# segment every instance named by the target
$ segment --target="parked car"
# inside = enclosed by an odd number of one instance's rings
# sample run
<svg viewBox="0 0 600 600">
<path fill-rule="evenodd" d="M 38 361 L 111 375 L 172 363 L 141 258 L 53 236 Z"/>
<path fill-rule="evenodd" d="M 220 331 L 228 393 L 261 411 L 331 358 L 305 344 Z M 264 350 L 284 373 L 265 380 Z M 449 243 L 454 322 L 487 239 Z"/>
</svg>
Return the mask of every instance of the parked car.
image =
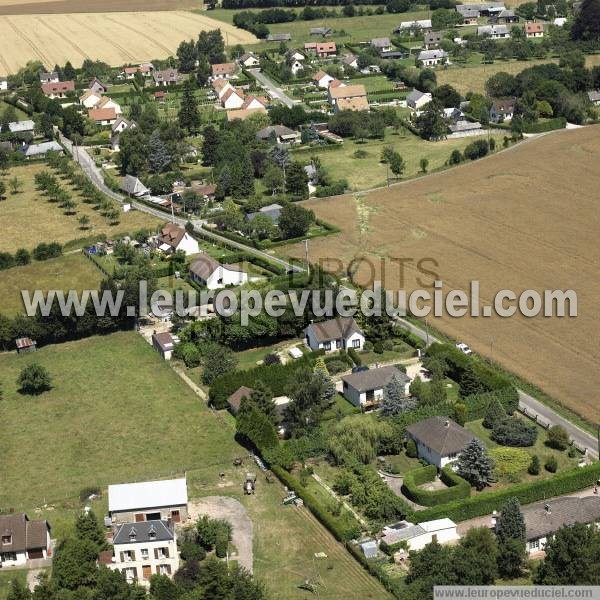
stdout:
<svg viewBox="0 0 600 600">
<path fill-rule="evenodd" d="M 472 354 L 472 351 L 468 345 L 464 343 L 458 343 L 454 346 L 466 355 L 468 355 Z"/>
</svg>

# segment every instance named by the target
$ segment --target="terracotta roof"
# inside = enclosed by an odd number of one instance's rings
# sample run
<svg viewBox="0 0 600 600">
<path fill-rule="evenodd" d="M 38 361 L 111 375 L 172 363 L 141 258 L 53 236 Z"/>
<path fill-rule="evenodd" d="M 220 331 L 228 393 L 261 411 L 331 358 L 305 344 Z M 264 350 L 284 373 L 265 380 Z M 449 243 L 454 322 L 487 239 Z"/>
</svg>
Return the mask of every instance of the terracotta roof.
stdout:
<svg viewBox="0 0 600 600">
<path fill-rule="evenodd" d="M 525 32 L 528 33 L 539 33 L 544 31 L 544 27 L 542 23 L 534 22 L 529 22 L 525 24 Z"/>
<path fill-rule="evenodd" d="M 218 93 L 224 88 L 231 85 L 227 80 L 221 79 L 216 79 L 214 80 L 213 80 L 211 86 L 212 84 L 213 89 Z"/>
<path fill-rule="evenodd" d="M 93 96 L 97 98 L 98 98 L 99 101 L 102 97 L 100 94 L 90 89 L 87 89 L 80 98 L 80 101 L 83 102 L 89 98 Z"/>
<path fill-rule="evenodd" d="M 348 98 L 357 97 L 366 97 L 366 90 L 363 84 L 356 84 L 352 85 L 330 89 L 330 95 L 332 99 Z"/>
<path fill-rule="evenodd" d="M 224 104 L 231 96 L 235 94 L 236 95 L 243 100 L 244 96 L 244 95 L 242 91 L 237 89 L 238 88 L 231 87 L 227 89 L 226 90 L 221 97 L 221 102 Z"/>
<path fill-rule="evenodd" d="M 339 317 L 337 318 L 311 324 L 306 328 L 305 332 L 311 331 L 318 342 L 326 342 L 348 337 L 354 332 L 362 333 L 355 320 L 351 317 Z"/>
<path fill-rule="evenodd" d="M 348 98 L 342 98 L 337 101 L 337 106 L 338 110 L 349 110 L 356 111 L 369 110 L 369 106 L 367 98 L 363 96 L 358 97 Z"/>
<path fill-rule="evenodd" d="M 337 79 L 333 79 L 333 80 L 329 82 L 329 88 L 335 88 L 346 85 L 341 82 L 341 81 Z"/>
<path fill-rule="evenodd" d="M 327 77 L 332 77 L 325 72 L 321 70 L 317 71 L 312 77 L 312 80 L 316 82 L 320 81 L 322 78 Z"/>
<path fill-rule="evenodd" d="M 233 75 L 236 71 L 236 63 L 222 63 L 220 64 L 212 64 L 212 75 Z"/>
<path fill-rule="evenodd" d="M 23 337 L 21 338 L 17 338 L 15 341 L 17 349 L 22 349 L 31 347 L 36 345 L 35 341 L 28 337 Z"/>
<path fill-rule="evenodd" d="M 70 81 L 51 83 L 44 83 L 41 87 L 44 94 L 47 95 L 62 93 L 65 93 L 70 91 L 74 91 L 75 87 L 74 81 Z"/>
<path fill-rule="evenodd" d="M 241 404 L 241 402 L 244 397 L 249 398 L 253 391 L 252 389 L 246 386 L 242 386 L 232 393 L 227 400 L 229 406 L 234 414 L 238 412 Z"/>
<path fill-rule="evenodd" d="M 446 417 L 435 416 L 409 426 L 405 430 L 411 437 L 425 445 L 441 456 L 446 456 L 461 452 L 476 436 L 452 420 Z"/>
<path fill-rule="evenodd" d="M 134 74 L 136 73 L 140 70 L 139 67 L 135 66 L 131 67 L 125 67 L 124 69 L 124 73 L 127 74 Z"/>
<path fill-rule="evenodd" d="M 247 109 L 253 101 L 257 101 L 258 102 L 265 108 L 267 103 L 265 98 L 263 97 L 251 96 L 247 96 L 245 99 L 243 104 L 241 108 L 243 109 Z"/>
<path fill-rule="evenodd" d="M 98 562 L 101 564 L 108 565 L 112 564 L 113 555 L 113 551 L 111 550 L 107 550 L 100 552 L 98 558 Z"/>
<path fill-rule="evenodd" d="M 176 225 L 172 223 L 167 223 L 169 224 L 164 225 L 158 237 L 161 243 L 165 243 L 174 248 L 176 248 L 181 241 L 185 235 L 185 229 Z"/>
<path fill-rule="evenodd" d="M 44 520 L 40 520 L 30 521 L 25 513 L 13 513 L 15 514 L 0 515 L 0 536 L 6 537 L 11 536 L 11 544 L 2 544 L 2 552 L 21 552 L 34 549 L 46 548 L 47 544 L 47 534 L 50 529 L 48 522 Z"/>
<path fill-rule="evenodd" d="M 322 42 L 316 44 L 316 49 L 317 53 L 330 52 L 335 52 L 337 51 L 336 44 L 335 42 Z"/>
<path fill-rule="evenodd" d="M 97 109 L 91 109 L 88 114 L 90 119 L 97 121 L 113 120 L 117 118 L 116 112 L 114 108 L 99 108 Z"/>
</svg>

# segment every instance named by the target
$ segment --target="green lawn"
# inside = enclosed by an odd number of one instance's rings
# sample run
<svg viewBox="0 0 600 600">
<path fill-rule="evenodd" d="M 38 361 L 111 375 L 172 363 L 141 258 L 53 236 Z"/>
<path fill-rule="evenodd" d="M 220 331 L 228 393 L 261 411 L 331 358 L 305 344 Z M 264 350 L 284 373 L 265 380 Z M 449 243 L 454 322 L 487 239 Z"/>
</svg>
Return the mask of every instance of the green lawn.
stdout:
<svg viewBox="0 0 600 600">
<path fill-rule="evenodd" d="M 13 106 L 2 100 L 0 100 L 0 116 L 4 114 L 4 112 L 11 106 L 14 110 L 18 121 L 28 120 L 32 118 L 27 113 L 19 108 Z"/>
<path fill-rule="evenodd" d="M 481 137 L 464 138 L 434 142 L 426 141 L 405 130 L 397 134 L 388 128 L 384 139 L 368 140 L 362 144 L 347 138 L 338 150 L 324 150 L 314 149 L 312 156 L 318 156 L 322 164 L 328 171 L 333 179 L 346 179 L 351 190 L 357 191 L 386 185 L 387 170 L 386 165 L 380 161 L 381 153 L 384 147 L 390 146 L 400 153 L 407 165 L 401 180 L 409 179 L 420 175 L 420 158 L 427 158 L 429 162 L 428 172 L 443 168 L 454 148 L 463 151 L 468 144 Z M 367 156 L 363 158 L 357 158 L 353 155 L 358 150 L 366 152 Z M 501 146 L 501 136 L 495 136 L 497 147 Z M 390 183 L 397 182 L 390 172 Z"/>
<path fill-rule="evenodd" d="M 393 361 L 401 361 L 415 356 L 415 349 L 404 342 L 399 342 L 395 345 L 394 350 L 385 350 L 381 353 L 377 353 L 373 351 L 368 352 L 364 351 L 359 353 L 361 359 L 363 364 L 368 365 Z"/>
<path fill-rule="evenodd" d="M 403 475 L 407 472 L 413 469 L 417 468 L 421 466 L 421 464 L 417 458 L 410 458 L 404 452 L 397 455 L 393 455 L 385 456 L 386 463 L 390 464 L 396 469 L 397 473 Z"/>
<path fill-rule="evenodd" d="M 277 352 L 284 347 L 291 347 L 295 344 L 294 340 L 287 340 L 271 345 L 254 348 L 234 353 L 238 361 L 238 369 L 244 370 L 251 369 L 257 366 L 259 362 L 263 360 L 268 354 Z"/>
<path fill-rule="evenodd" d="M 394 89 L 393 83 L 384 75 L 376 75 L 378 76 L 362 77 L 354 79 L 351 79 L 347 82 L 352 85 L 359 84 L 364 86 L 367 92 L 386 90 L 393 91 Z"/>
<path fill-rule="evenodd" d="M 360 409 L 344 398 L 343 394 L 337 393 L 334 399 L 334 405 L 326 411 L 323 416 L 323 419 L 327 420 L 332 419 L 339 420 L 345 416 L 362 413 Z"/>
<path fill-rule="evenodd" d="M 98 289 L 102 276 L 101 272 L 87 259 L 80 252 L 45 261 L 34 261 L 27 266 L 16 267 L 3 271 L 0 280 L 0 299 L 2 308 L 0 312 L 6 315 L 13 315 L 19 313 L 25 313 L 20 290 L 28 290 L 32 295 L 35 289 L 44 291 L 53 290 L 94 290 Z"/>
<path fill-rule="evenodd" d="M 27 570 L 16 570 L 14 571 L 8 571 L 4 572 L 0 571 L 0 600 L 6 600 L 11 584 L 13 580 L 17 580 L 25 584 L 27 576 Z"/>
</svg>

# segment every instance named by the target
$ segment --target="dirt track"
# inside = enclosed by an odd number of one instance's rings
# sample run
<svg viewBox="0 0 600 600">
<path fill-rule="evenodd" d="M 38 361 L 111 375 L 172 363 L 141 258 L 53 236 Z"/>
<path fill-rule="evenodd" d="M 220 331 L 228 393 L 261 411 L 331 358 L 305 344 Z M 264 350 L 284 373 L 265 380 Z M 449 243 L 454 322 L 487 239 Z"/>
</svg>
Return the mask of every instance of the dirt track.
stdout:
<svg viewBox="0 0 600 600">
<path fill-rule="evenodd" d="M 598 210 L 600 126 L 552 134 L 495 157 L 432 177 L 426 177 L 395 188 L 373 192 L 361 198 L 350 196 L 308 202 L 317 215 L 341 228 L 343 233 L 310 241 L 310 259 L 330 257 L 348 264 L 353 257 L 365 255 L 374 260 L 374 273 L 385 274 L 388 289 L 420 289 L 419 278 L 430 284 L 432 277 L 420 275 L 414 265 L 421 258 L 433 258 L 439 265 L 433 268 L 444 282 L 444 289 L 467 289 L 469 280 L 480 280 L 482 304 L 487 303 L 500 288 L 519 292 L 526 289 L 574 289 L 578 296 L 578 317 L 573 319 L 521 318 L 431 318 L 434 325 L 529 380 L 565 404 L 594 421 L 600 421 L 600 406 L 596 398 L 600 383 L 600 349 L 596 342 L 600 335 L 596 304 L 600 289 L 600 214 Z M 402 279 L 398 263 L 379 263 L 389 257 L 410 259 Z M 294 246 L 289 253 L 303 258 L 304 247 Z M 370 275 L 366 266 L 359 272 L 364 279 Z"/>
</svg>

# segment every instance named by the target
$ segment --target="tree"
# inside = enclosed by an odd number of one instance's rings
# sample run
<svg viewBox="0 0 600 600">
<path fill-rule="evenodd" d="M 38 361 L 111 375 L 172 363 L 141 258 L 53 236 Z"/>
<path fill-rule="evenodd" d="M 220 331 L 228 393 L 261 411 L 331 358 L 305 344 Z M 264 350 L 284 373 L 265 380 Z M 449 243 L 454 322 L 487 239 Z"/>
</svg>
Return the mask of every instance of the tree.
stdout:
<svg viewBox="0 0 600 600">
<path fill-rule="evenodd" d="M 273 401 L 273 393 L 264 382 L 259 380 L 254 386 L 249 399 L 255 404 L 255 406 L 265 414 L 274 425 L 277 419 L 275 403 Z"/>
<path fill-rule="evenodd" d="M 231 350 L 217 343 L 211 342 L 202 349 L 202 363 L 204 367 L 202 379 L 205 384 L 210 384 L 219 376 L 235 369 L 237 365 L 237 359 Z"/>
<path fill-rule="evenodd" d="M 492 429 L 499 423 L 503 421 L 507 418 L 507 414 L 502 404 L 497 397 L 494 396 L 491 400 L 489 404 L 484 418 L 482 424 L 485 428 Z"/>
<path fill-rule="evenodd" d="M 510 97 L 517 93 L 518 83 L 516 77 L 510 74 L 502 71 L 495 74 L 488 79 L 485 85 L 486 91 L 488 95 L 494 98 Z"/>
<path fill-rule="evenodd" d="M 449 108 L 458 107 L 462 99 L 460 93 L 454 88 L 448 84 L 443 84 L 435 89 L 432 93 L 433 98 L 439 100 L 445 108 Z"/>
<path fill-rule="evenodd" d="M 427 173 L 429 162 L 430 161 L 426 158 L 424 157 L 420 159 L 420 166 L 421 172 L 426 173 Z"/>
<path fill-rule="evenodd" d="M 453 563 L 458 585 L 493 585 L 498 573 L 497 565 L 498 549 L 498 543 L 493 533 L 487 527 L 471 528 L 460 541 L 454 552 Z"/>
<path fill-rule="evenodd" d="M 286 170 L 286 192 L 296 199 L 305 199 L 309 197 L 308 182 L 308 177 L 302 164 L 298 162 L 292 162 Z"/>
<path fill-rule="evenodd" d="M 217 153 L 220 141 L 218 131 L 211 125 L 210 125 L 203 129 L 202 158 L 202 164 L 205 166 L 214 166 L 216 162 Z"/>
<path fill-rule="evenodd" d="M 197 53 L 195 43 L 192 41 L 187 41 L 183 40 L 177 48 L 177 56 L 179 63 L 179 70 L 184 73 L 189 73 L 193 71 L 195 67 L 197 58 Z"/>
<path fill-rule="evenodd" d="M 46 368 L 36 363 L 31 363 L 31 364 L 23 368 L 17 380 L 17 384 L 21 393 L 32 395 L 38 395 L 51 389 L 51 378 L 49 373 Z"/>
<path fill-rule="evenodd" d="M 195 89 L 195 86 L 192 79 L 188 79 L 184 85 L 178 116 L 178 119 L 180 126 L 190 132 L 196 132 L 200 124 L 201 119 L 198 109 L 198 102 L 194 93 Z"/>
<path fill-rule="evenodd" d="M 458 456 L 457 465 L 457 472 L 473 486 L 480 491 L 491 482 L 493 473 L 493 463 L 491 458 L 487 455 L 485 447 L 479 440 L 473 439 Z"/>
<path fill-rule="evenodd" d="M 405 385 L 398 375 L 394 375 L 385 386 L 383 392 L 383 396 L 380 407 L 382 416 L 394 416 L 411 409 L 416 405 L 415 401 L 406 397 L 405 389 Z"/>
<path fill-rule="evenodd" d="M 266 168 L 264 174 L 263 179 L 263 183 L 266 188 L 271 191 L 273 195 L 274 195 L 283 188 L 284 182 L 284 177 L 282 169 L 273 163 L 269 163 Z"/>
<path fill-rule="evenodd" d="M 9 189 L 14 196 L 22 191 L 23 183 L 21 179 L 20 180 L 17 176 L 15 176 L 8 180 Z"/>
<path fill-rule="evenodd" d="M 548 435 L 547 444 L 551 447 L 563 451 L 569 446 L 571 442 L 570 437 L 568 433 L 565 428 L 559 425 L 554 425 L 548 429 Z"/>
<path fill-rule="evenodd" d="M 61 542 L 56 550 L 53 561 L 52 576 L 53 586 L 58 589 L 76 590 L 81 587 L 93 586 L 97 577 L 96 561 L 98 556 L 97 546 L 90 540 L 73 539 L 66 539 Z"/>
<path fill-rule="evenodd" d="M 538 456 L 537 455 L 533 455 L 531 459 L 531 461 L 528 467 L 528 473 L 532 475 L 538 475 L 540 472 L 540 461 Z"/>
<path fill-rule="evenodd" d="M 85 215 L 81 215 L 83 216 L 79 217 L 78 221 L 80 225 L 81 229 L 87 229 L 89 226 L 90 220 L 89 216 Z"/>
<path fill-rule="evenodd" d="M 456 585 L 456 576 L 453 561 L 453 547 L 446 545 L 442 546 L 436 541 L 425 546 L 422 551 L 410 551 L 410 569 L 405 581 L 414 593 L 414 598 L 432 598 L 434 585 Z"/>
<path fill-rule="evenodd" d="M 170 166 L 172 162 L 172 157 L 169 153 L 167 148 L 161 138 L 158 130 L 155 130 L 151 135 L 148 141 L 147 154 L 148 152 L 148 163 L 151 170 L 156 173 L 161 173 L 167 170 Z"/>
<path fill-rule="evenodd" d="M 270 217 L 264 214 L 258 213 L 246 225 L 248 231 L 251 237 L 261 240 L 269 239 L 275 236 L 277 232 L 277 229 Z"/>
<path fill-rule="evenodd" d="M 145 171 L 147 167 L 147 155 L 148 151 L 147 146 L 148 141 L 147 137 L 141 129 L 136 127 L 128 129 L 121 134 L 119 144 L 120 148 L 119 157 L 121 165 L 121 171 L 124 175 L 128 174 L 137 175 Z"/>
<path fill-rule="evenodd" d="M 512 578 L 518 577 L 521 573 L 524 560 L 526 556 L 526 531 L 524 519 L 521 510 L 520 504 L 517 498 L 511 498 L 505 504 L 498 519 L 496 526 L 496 534 L 498 538 L 500 551 L 498 558 L 498 566 L 500 573 L 503 577 Z"/>
<path fill-rule="evenodd" d="M 278 226 L 283 239 L 287 239 L 305 236 L 315 219 L 314 213 L 296 204 L 286 204 L 282 209 L 279 217 Z"/>
<path fill-rule="evenodd" d="M 77 517 L 75 524 L 75 532 L 76 536 L 79 540 L 88 541 L 94 544 L 97 548 L 99 552 L 107 547 L 105 536 L 98 520 L 94 512 L 90 510 L 91 511 L 85 511 Z"/>
<path fill-rule="evenodd" d="M 471 395 L 479 394 L 487 391 L 481 381 L 475 370 L 475 366 L 470 362 L 460 378 L 459 386 L 459 390 L 461 398 L 465 398 Z"/>
<path fill-rule="evenodd" d="M 262 452 L 271 448 L 275 448 L 279 442 L 276 430 L 272 422 L 267 415 L 260 410 L 252 401 L 243 398 L 236 419 L 236 428 L 237 434 L 250 443 L 257 449 Z"/>
<path fill-rule="evenodd" d="M 448 126 L 444 116 L 442 103 L 438 99 L 434 99 L 426 105 L 424 110 L 416 120 L 416 124 L 419 134 L 422 138 L 427 140 L 432 139 L 439 139 L 447 135 Z"/>
<path fill-rule="evenodd" d="M 32 598 L 31 593 L 27 587 L 19 579 L 15 578 L 12 581 L 5 600 L 28 600 Z"/>
<path fill-rule="evenodd" d="M 596 41 L 600 39 L 600 0 L 583 0 L 571 29 L 571 38 L 575 40 L 590 41 Z"/>
<path fill-rule="evenodd" d="M 405 161 L 398 152 L 394 151 L 390 157 L 389 164 L 390 169 L 394 175 L 398 178 L 402 175 L 406 167 Z"/>
</svg>

